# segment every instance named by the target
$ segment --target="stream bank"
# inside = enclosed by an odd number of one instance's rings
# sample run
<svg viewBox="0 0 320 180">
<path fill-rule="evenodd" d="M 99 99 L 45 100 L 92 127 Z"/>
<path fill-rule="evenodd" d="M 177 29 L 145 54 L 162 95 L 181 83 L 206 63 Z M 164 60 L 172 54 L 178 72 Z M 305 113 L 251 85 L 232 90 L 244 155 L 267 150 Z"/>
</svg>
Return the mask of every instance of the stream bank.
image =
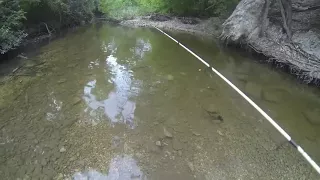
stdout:
<svg viewBox="0 0 320 180">
<path fill-rule="evenodd" d="M 219 36 L 221 33 L 221 26 L 224 20 L 224 19 L 217 17 L 213 17 L 206 19 L 195 18 L 183 17 L 173 17 L 161 15 L 152 15 L 150 16 L 142 16 L 135 18 L 131 20 L 124 20 L 120 22 L 120 25 L 132 27 L 153 27 L 155 26 L 162 29 L 174 31 L 185 32 L 202 36 L 207 36 L 211 38 L 215 38 Z"/>
<path fill-rule="evenodd" d="M 290 6 L 292 14 L 289 21 L 290 23 L 290 33 L 286 33 L 286 25 L 288 22 L 284 21 L 281 17 L 282 10 L 276 1 L 272 1 L 271 5 L 267 5 L 269 1 L 261 0 L 242 0 L 232 14 L 223 24 L 223 31 L 221 36 L 227 43 L 238 44 L 244 44 L 260 54 L 262 54 L 269 58 L 270 61 L 280 63 L 290 67 L 290 73 L 295 75 L 300 79 L 307 83 L 319 83 L 320 75 L 320 32 L 319 28 L 320 2 L 316 0 L 307 0 L 302 2 L 297 0 L 293 0 Z"/>
<path fill-rule="evenodd" d="M 240 48 L 246 50 L 250 49 L 249 53 L 261 55 L 263 55 L 263 61 L 270 63 L 288 73 L 296 76 L 298 80 L 304 83 L 318 85 L 320 77 L 319 71 L 320 67 L 319 57 L 320 39 L 319 31 L 315 28 L 307 30 L 310 26 L 303 27 L 299 22 L 295 22 L 294 35 L 293 33 L 292 44 L 286 40 L 282 31 L 279 20 L 279 18 L 275 24 L 270 22 L 267 31 L 266 30 L 267 35 L 263 37 L 259 37 L 259 27 L 250 24 L 259 24 L 260 19 L 259 16 L 252 18 L 255 13 L 247 13 L 250 9 L 243 7 L 244 11 L 236 11 L 227 19 L 216 17 L 205 19 L 181 17 L 174 17 L 162 15 L 141 16 L 130 20 L 124 20 L 119 23 L 120 25 L 132 27 L 157 27 L 165 30 L 183 32 L 203 36 L 214 39 L 222 38 L 226 44 L 235 45 L 237 49 Z M 260 5 L 255 11 L 262 11 L 263 6 Z M 238 7 L 237 9 L 241 9 L 241 2 Z M 237 25 L 238 22 L 243 24 L 240 26 Z M 273 17 L 272 22 L 276 21 Z M 239 17 L 247 17 L 242 19 Z"/>
</svg>

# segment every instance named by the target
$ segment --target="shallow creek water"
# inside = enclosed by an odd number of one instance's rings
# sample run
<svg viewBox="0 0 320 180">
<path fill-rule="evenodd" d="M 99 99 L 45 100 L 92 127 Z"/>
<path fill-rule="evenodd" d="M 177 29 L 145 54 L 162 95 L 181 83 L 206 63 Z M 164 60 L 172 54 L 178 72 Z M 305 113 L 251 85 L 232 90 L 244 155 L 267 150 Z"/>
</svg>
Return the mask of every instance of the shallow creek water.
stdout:
<svg viewBox="0 0 320 180">
<path fill-rule="evenodd" d="M 102 179 L 106 180 L 149 179 L 220 179 L 318 179 L 319 177 L 309 164 L 286 141 L 268 122 L 220 79 L 209 71 L 195 58 L 165 36 L 152 29 L 135 29 L 106 25 L 94 25 L 76 31 L 35 50 L 26 53 L 24 58 L 7 62 L 1 64 L 0 99 L 0 169 L 1 179 Z M 316 161 L 320 164 L 320 93 L 318 89 L 299 84 L 293 77 L 289 76 L 231 50 L 223 50 L 215 43 L 207 39 L 184 34 L 175 33 L 171 34 L 199 54 L 249 95 L 281 125 Z"/>
</svg>

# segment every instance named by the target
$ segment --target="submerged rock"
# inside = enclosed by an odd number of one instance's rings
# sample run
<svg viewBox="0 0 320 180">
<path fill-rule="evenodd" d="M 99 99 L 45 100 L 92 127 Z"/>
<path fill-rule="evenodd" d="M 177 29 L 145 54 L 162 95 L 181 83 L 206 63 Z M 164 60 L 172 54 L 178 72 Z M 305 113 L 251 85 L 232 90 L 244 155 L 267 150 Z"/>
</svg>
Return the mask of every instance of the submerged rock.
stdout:
<svg viewBox="0 0 320 180">
<path fill-rule="evenodd" d="M 217 130 L 217 133 L 221 136 L 225 135 L 219 130 Z"/>
<path fill-rule="evenodd" d="M 237 79 L 241 81 L 246 82 L 248 80 L 249 76 L 247 74 L 243 74 L 237 73 L 239 74 L 236 74 Z"/>
<path fill-rule="evenodd" d="M 169 16 L 157 14 L 153 14 L 155 15 L 151 15 L 149 19 L 153 21 L 160 21 L 161 22 L 170 20 L 173 19 Z"/>
<path fill-rule="evenodd" d="M 160 147 L 162 146 L 161 142 L 160 141 L 156 141 L 156 145 Z"/>
<path fill-rule="evenodd" d="M 174 137 L 173 136 L 172 133 L 171 133 L 164 127 L 163 129 L 165 137 L 170 138 Z"/>
<path fill-rule="evenodd" d="M 41 161 L 41 165 L 44 166 L 46 166 L 47 165 L 47 161 L 44 157 Z"/>
<path fill-rule="evenodd" d="M 66 80 L 68 79 L 60 79 L 58 82 L 58 84 L 62 84 L 68 81 Z"/>
<path fill-rule="evenodd" d="M 256 84 L 257 83 L 248 82 L 245 87 L 245 92 L 250 95 L 256 98 L 261 98 L 261 93 L 262 89 L 260 85 Z"/>
<path fill-rule="evenodd" d="M 66 148 L 64 147 L 62 147 L 59 151 L 62 153 L 66 152 Z"/>
<path fill-rule="evenodd" d="M 304 112 L 303 113 L 303 114 L 308 122 L 313 125 L 320 125 L 320 111 L 319 109 L 316 109 L 312 110 L 308 110 Z"/>
<path fill-rule="evenodd" d="M 77 97 L 76 96 L 73 100 L 73 104 L 74 106 L 80 104 L 82 100 L 81 98 Z"/>
<path fill-rule="evenodd" d="M 276 94 L 269 91 L 263 91 L 262 94 L 263 100 L 271 102 L 278 102 L 279 100 L 279 96 L 278 98 Z"/>
<path fill-rule="evenodd" d="M 284 99 L 287 94 L 289 94 L 286 90 L 282 89 L 269 89 L 267 90 L 263 90 L 262 92 L 262 96 L 263 100 L 276 103 Z"/>
<path fill-rule="evenodd" d="M 189 168 L 193 173 L 194 171 L 194 166 L 192 162 L 188 162 L 187 164 Z"/>
<path fill-rule="evenodd" d="M 217 112 L 214 104 L 210 104 L 206 109 L 205 107 L 205 110 L 208 114 L 210 116 L 210 120 L 213 122 L 222 122 L 224 120 L 222 116 Z"/>
<path fill-rule="evenodd" d="M 177 139 L 173 139 L 173 144 L 172 145 L 173 149 L 178 151 L 179 150 L 183 149 L 183 143 L 182 143 L 178 140 Z"/>
<path fill-rule="evenodd" d="M 201 136 L 201 134 L 195 131 L 192 131 L 192 134 L 196 136 Z"/>
<path fill-rule="evenodd" d="M 167 75 L 167 79 L 170 81 L 174 80 L 174 76 L 170 75 Z"/>
<path fill-rule="evenodd" d="M 206 111 L 209 112 L 216 112 L 217 110 L 216 106 L 214 105 L 216 104 L 211 104 L 206 107 L 205 108 Z"/>
</svg>

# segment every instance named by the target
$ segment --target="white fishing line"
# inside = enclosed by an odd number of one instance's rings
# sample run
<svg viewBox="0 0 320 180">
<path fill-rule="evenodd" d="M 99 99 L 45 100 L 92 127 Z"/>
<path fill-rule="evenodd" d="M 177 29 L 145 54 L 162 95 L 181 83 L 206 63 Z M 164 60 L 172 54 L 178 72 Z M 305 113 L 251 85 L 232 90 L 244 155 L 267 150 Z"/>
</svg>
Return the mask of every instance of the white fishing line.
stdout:
<svg viewBox="0 0 320 180">
<path fill-rule="evenodd" d="M 165 35 L 178 44 L 194 56 L 206 66 L 208 67 L 222 79 L 237 92 L 250 104 L 275 127 L 298 151 L 310 164 L 320 175 L 320 168 L 315 162 L 303 149 L 292 140 L 291 136 L 287 133 L 264 111 L 246 95 L 237 87 L 230 81 L 214 68 L 209 66 L 209 64 L 196 54 L 178 41 L 160 29 L 156 27 L 153 27 Z"/>
</svg>

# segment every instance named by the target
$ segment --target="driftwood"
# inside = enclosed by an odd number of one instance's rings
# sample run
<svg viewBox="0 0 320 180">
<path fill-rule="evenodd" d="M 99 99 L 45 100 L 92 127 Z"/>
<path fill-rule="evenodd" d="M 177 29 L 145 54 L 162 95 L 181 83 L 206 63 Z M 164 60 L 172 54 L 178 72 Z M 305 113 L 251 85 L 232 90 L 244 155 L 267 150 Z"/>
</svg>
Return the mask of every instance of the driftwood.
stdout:
<svg viewBox="0 0 320 180">
<path fill-rule="evenodd" d="M 43 23 L 45 26 L 49 37 L 50 35 L 51 37 L 52 33 L 48 27 L 48 25 L 47 24 L 43 22 Z"/>
<path fill-rule="evenodd" d="M 273 60 L 289 65 L 291 68 L 291 72 L 296 74 L 307 82 L 311 82 L 316 79 L 320 79 L 320 32 L 319 28 L 320 8 L 320 0 L 306 0 L 302 3 L 298 0 L 270 0 L 242 0 L 229 18 L 223 24 L 223 31 L 220 37 L 228 43 L 242 44 L 246 44 L 259 53 L 261 53 Z"/>
</svg>

